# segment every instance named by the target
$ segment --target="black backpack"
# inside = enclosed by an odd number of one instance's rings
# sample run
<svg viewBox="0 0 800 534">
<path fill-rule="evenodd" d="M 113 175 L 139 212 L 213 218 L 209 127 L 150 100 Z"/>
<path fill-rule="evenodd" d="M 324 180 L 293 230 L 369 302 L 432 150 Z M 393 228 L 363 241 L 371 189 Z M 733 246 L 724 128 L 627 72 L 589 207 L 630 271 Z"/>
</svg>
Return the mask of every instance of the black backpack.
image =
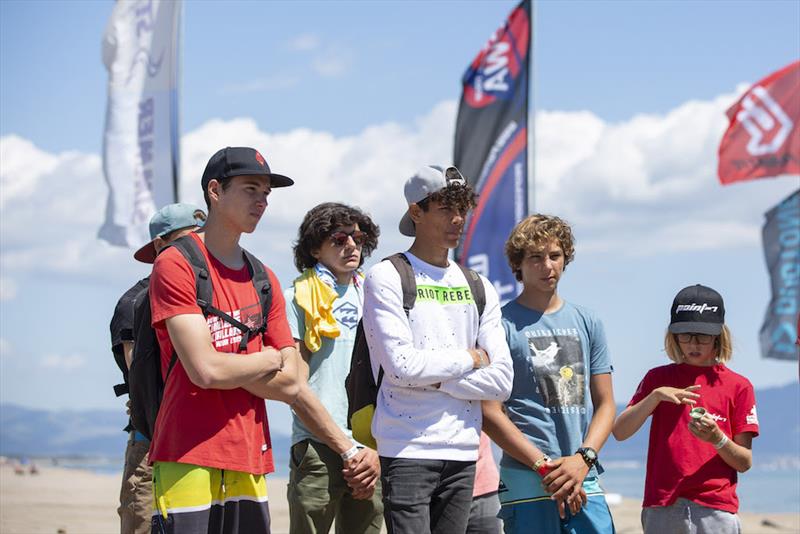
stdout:
<svg viewBox="0 0 800 534">
<path fill-rule="evenodd" d="M 129 372 L 130 392 L 130 417 L 132 426 L 147 438 L 152 439 L 158 412 L 167 380 L 178 359 L 173 349 L 166 376 L 162 379 L 160 350 L 155 331 L 152 327 L 149 292 L 143 290 L 143 295 L 136 299 L 134 318 L 134 343 L 133 356 Z M 204 317 L 214 315 L 238 328 L 243 334 L 238 351 L 246 350 L 247 343 L 253 335 L 262 334 L 266 331 L 268 314 L 272 301 L 271 284 L 262 263 L 244 249 L 243 254 L 261 305 L 262 324 L 256 328 L 251 328 L 211 305 L 213 301 L 213 289 L 205 258 L 195 240 L 187 235 L 176 240 L 169 245 L 179 250 L 189 263 L 194 273 L 197 293 L 197 304 L 202 310 Z"/>
<path fill-rule="evenodd" d="M 377 384 L 373 375 L 368 345 L 363 327 L 363 320 L 359 320 L 351 360 L 351 367 L 345 383 L 348 400 L 348 428 L 352 430 L 354 439 L 376 450 L 377 445 L 371 431 L 371 424 L 375 409 L 378 392 L 384 375 L 383 368 L 379 368 Z M 403 295 L 403 306 L 406 316 L 415 305 L 417 289 L 413 269 L 406 255 L 401 252 L 384 259 L 389 261 L 399 273 Z M 474 271 L 458 264 L 467 281 L 480 317 L 484 310 L 486 302 L 485 288 L 478 274 Z"/>
</svg>

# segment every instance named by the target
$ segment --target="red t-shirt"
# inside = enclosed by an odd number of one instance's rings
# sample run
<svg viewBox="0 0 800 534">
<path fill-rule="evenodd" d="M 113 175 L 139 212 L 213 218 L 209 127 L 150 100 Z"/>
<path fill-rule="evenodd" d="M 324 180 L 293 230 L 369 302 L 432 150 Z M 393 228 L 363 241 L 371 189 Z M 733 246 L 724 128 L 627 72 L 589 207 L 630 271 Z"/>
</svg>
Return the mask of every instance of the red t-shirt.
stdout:
<svg viewBox="0 0 800 534">
<path fill-rule="evenodd" d="M 691 406 L 660 402 L 653 412 L 649 440 L 647 468 L 643 506 L 669 506 L 682 497 L 707 507 L 737 513 L 739 503 L 736 493 L 737 472 L 720 457 L 712 444 L 701 441 L 692 434 L 688 428 Z M 747 379 L 720 364 L 712 367 L 693 366 L 686 364 L 673 364 L 651 369 L 643 379 L 628 406 L 636 405 L 655 389 L 664 386 L 683 388 L 696 384 L 700 385 L 698 406 L 704 407 L 715 420 L 722 431 L 731 439 L 738 434 L 750 432 L 758 436 L 758 425 L 753 387 Z"/>
<path fill-rule="evenodd" d="M 179 359 L 168 376 L 150 450 L 150 460 L 177 462 L 264 475 L 274 470 L 265 401 L 240 388 L 230 390 L 204 389 L 193 385 Z M 182 314 L 202 314 L 196 303 L 195 276 L 189 264 L 178 250 L 169 248 L 157 257 L 151 277 L 150 292 L 152 319 L 161 350 L 162 375 L 166 373 L 173 349 L 165 324 L 166 319 Z M 247 266 L 239 270 L 230 269 L 209 254 L 200 238 L 195 234 L 190 235 L 199 243 L 208 264 L 213 290 L 213 306 L 244 323 L 261 324 L 261 308 Z M 265 345 L 279 349 L 295 345 L 285 314 L 285 301 L 278 281 L 271 271 L 267 269 L 272 289 L 272 301 L 268 316 L 268 329 L 264 337 L 256 336 L 249 340 L 246 353 L 258 352 Z M 236 353 L 241 339 L 241 331 L 211 314 L 207 319 L 216 351 Z M 230 357 L 247 357 L 244 352 Z"/>
</svg>

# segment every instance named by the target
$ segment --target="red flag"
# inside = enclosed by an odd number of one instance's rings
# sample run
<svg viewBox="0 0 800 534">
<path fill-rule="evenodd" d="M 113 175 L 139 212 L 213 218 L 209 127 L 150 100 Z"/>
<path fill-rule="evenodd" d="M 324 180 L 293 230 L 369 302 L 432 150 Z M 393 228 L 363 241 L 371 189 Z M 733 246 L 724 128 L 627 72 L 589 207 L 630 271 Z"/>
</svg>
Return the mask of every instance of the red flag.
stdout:
<svg viewBox="0 0 800 534">
<path fill-rule="evenodd" d="M 752 86 L 727 112 L 730 122 L 719 148 L 718 174 L 720 182 L 724 185 L 736 182 L 785 174 L 800 174 L 800 60 L 770 75 Z"/>
</svg>

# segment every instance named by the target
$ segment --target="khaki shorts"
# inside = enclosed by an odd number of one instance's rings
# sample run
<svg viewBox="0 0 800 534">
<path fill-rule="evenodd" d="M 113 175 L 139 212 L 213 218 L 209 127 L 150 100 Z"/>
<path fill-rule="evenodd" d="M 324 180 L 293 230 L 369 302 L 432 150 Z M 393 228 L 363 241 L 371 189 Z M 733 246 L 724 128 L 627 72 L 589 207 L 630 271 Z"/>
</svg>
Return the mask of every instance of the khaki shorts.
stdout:
<svg viewBox="0 0 800 534">
<path fill-rule="evenodd" d="M 150 442 L 146 440 L 135 440 L 131 431 L 131 437 L 127 444 L 125 455 L 125 463 L 120 494 L 120 505 L 117 511 L 120 517 L 120 534 L 146 534 L 151 532 L 151 519 L 153 508 L 152 477 L 152 470 L 148 463 L 148 453 Z"/>
</svg>

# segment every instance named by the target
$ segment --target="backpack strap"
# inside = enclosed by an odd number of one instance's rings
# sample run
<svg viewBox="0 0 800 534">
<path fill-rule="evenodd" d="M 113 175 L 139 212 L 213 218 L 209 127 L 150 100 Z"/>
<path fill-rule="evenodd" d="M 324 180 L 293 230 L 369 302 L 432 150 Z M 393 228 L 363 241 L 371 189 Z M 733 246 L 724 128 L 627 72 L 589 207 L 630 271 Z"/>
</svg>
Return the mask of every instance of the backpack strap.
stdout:
<svg viewBox="0 0 800 534">
<path fill-rule="evenodd" d="M 477 272 L 458 263 L 458 265 L 465 277 L 467 281 L 478 311 L 479 319 L 482 315 L 486 304 L 486 298 L 485 287 Z"/>
<path fill-rule="evenodd" d="M 195 274 L 196 281 L 197 303 L 206 317 L 209 314 L 208 309 L 213 301 L 213 289 L 206 261 L 204 255 L 195 241 L 190 235 L 186 235 L 172 242 L 170 246 L 177 248 L 189 263 Z"/>
<path fill-rule="evenodd" d="M 407 256 L 403 253 L 396 253 L 386 258 L 394 267 L 400 275 L 402 292 L 403 292 L 403 307 L 407 317 L 411 309 L 414 307 L 416 298 L 416 282 L 413 269 Z"/>
<path fill-rule="evenodd" d="M 268 316 L 272 302 L 272 289 L 268 274 L 261 261 L 260 261 L 247 250 L 243 248 L 243 254 L 251 276 L 252 282 L 258 296 L 261 307 L 262 323 L 257 329 L 249 329 L 243 335 L 240 345 L 240 351 L 245 349 L 251 335 L 254 334 L 263 334 L 267 329 Z"/>
<path fill-rule="evenodd" d="M 178 249 L 189 263 L 195 274 L 197 297 L 197 304 L 205 316 L 214 315 L 234 326 L 242 332 L 242 337 L 239 347 L 240 352 L 246 349 L 247 344 L 252 334 L 266 328 L 266 316 L 263 311 L 266 300 L 271 306 L 271 290 L 268 278 L 262 264 L 251 255 L 243 249 L 245 261 L 255 284 L 257 276 L 261 284 L 255 287 L 262 306 L 262 324 L 258 328 L 252 329 L 246 325 L 222 311 L 212 305 L 213 299 L 213 288 L 205 257 L 196 242 L 189 234 L 174 241 L 170 245 Z"/>
<path fill-rule="evenodd" d="M 414 307 L 416 299 L 416 282 L 414 272 L 409 259 L 404 253 L 397 253 L 383 259 L 390 262 L 400 275 L 402 294 L 403 292 L 403 308 L 406 315 L 408 317 L 411 309 Z M 384 372 L 381 365 L 378 375 L 377 387 L 380 388 Z"/>
</svg>

